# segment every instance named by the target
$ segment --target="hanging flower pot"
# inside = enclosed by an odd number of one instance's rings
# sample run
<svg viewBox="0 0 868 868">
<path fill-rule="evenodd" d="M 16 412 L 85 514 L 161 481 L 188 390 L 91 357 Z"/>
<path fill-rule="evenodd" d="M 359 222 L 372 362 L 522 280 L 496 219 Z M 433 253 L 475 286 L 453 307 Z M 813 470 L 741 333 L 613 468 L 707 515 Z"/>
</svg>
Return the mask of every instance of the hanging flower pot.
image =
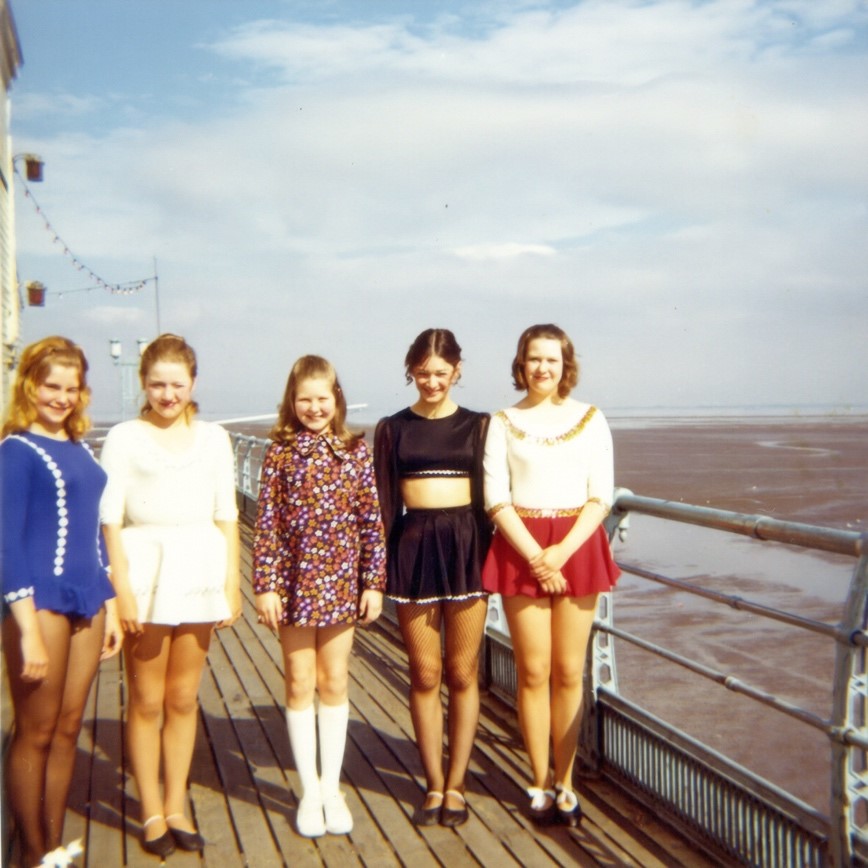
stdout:
<svg viewBox="0 0 868 868">
<path fill-rule="evenodd" d="M 31 281 L 26 285 L 28 296 L 28 302 L 29 306 L 44 306 L 45 300 L 46 289 L 45 285 L 38 281 Z"/>
<path fill-rule="evenodd" d="M 33 182 L 41 182 L 43 179 L 43 161 L 38 157 L 34 155 L 27 155 L 25 159 L 26 165 L 26 172 L 27 180 Z"/>
</svg>

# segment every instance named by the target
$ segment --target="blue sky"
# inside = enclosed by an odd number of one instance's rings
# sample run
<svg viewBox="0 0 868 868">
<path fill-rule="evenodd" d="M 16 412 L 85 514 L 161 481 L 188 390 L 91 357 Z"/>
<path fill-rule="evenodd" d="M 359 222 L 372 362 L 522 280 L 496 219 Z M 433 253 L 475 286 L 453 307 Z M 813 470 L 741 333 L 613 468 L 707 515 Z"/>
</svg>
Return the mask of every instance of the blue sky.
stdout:
<svg viewBox="0 0 868 868">
<path fill-rule="evenodd" d="M 187 335 L 200 354 L 199 402 L 212 417 L 273 410 L 290 365 L 300 353 L 319 352 L 335 362 L 350 400 L 369 402 L 372 417 L 397 409 L 413 399 L 402 373 L 402 357 L 416 332 L 433 325 L 453 328 L 467 356 L 459 401 L 488 410 L 514 401 L 508 370 L 518 333 L 532 322 L 556 321 L 573 336 L 584 368 L 577 396 L 606 408 L 714 405 L 830 405 L 842 411 L 867 404 L 868 338 L 866 207 L 868 200 L 868 4 L 862 0 L 705 0 L 594 0 L 576 3 L 237 2 L 219 0 L 11 0 L 25 62 L 11 91 L 14 152 L 37 151 L 46 162 L 44 183 L 31 186 L 44 214 L 78 259 L 111 284 L 159 274 L 160 327 Z M 118 405 L 119 379 L 108 356 L 108 338 L 122 338 L 127 352 L 158 329 L 153 283 L 133 295 L 112 295 L 76 271 L 21 192 L 16 196 L 19 279 L 48 285 L 46 308 L 24 311 L 24 340 L 59 331 L 80 341 L 91 357 L 96 416 L 110 415 Z"/>
</svg>

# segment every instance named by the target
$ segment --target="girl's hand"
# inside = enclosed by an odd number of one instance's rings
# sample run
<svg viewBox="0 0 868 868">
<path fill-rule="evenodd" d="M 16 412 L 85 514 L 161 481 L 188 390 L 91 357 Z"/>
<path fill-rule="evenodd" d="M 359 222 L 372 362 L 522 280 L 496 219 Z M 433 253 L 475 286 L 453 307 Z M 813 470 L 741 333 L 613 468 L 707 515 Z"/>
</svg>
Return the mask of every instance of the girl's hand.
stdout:
<svg viewBox="0 0 868 868">
<path fill-rule="evenodd" d="M 33 628 L 22 632 L 21 639 L 21 646 L 23 662 L 21 676 L 23 681 L 36 682 L 44 680 L 48 673 L 49 662 L 47 649 L 44 642 L 41 631 L 37 624 Z"/>
<path fill-rule="evenodd" d="M 277 630 L 280 624 L 280 619 L 283 613 L 283 608 L 278 592 L 267 592 L 256 596 L 256 607 L 258 615 L 258 620 L 272 630 Z"/>
<path fill-rule="evenodd" d="M 106 600 L 105 607 L 106 611 L 103 642 L 100 657 L 100 661 L 109 659 L 120 652 L 123 640 L 123 630 L 119 618 L 116 599 Z"/>
<path fill-rule="evenodd" d="M 125 633 L 135 635 L 141 635 L 143 632 L 143 627 L 139 619 L 137 603 L 132 591 L 128 589 L 117 590 L 117 613 L 122 628 Z"/>
<path fill-rule="evenodd" d="M 536 578 L 540 579 L 547 578 L 551 578 L 553 574 L 559 573 L 562 568 L 569 558 L 569 553 L 564 551 L 559 544 L 555 544 L 540 551 L 537 555 L 530 559 L 529 564 L 532 572 Z"/>
<path fill-rule="evenodd" d="M 540 586 L 544 593 L 554 595 L 560 595 L 565 593 L 568 587 L 566 580 L 559 571 L 553 575 L 539 582 Z"/>
<path fill-rule="evenodd" d="M 366 626 L 372 623 L 379 617 L 382 612 L 383 606 L 383 592 L 370 589 L 366 589 L 362 591 L 359 607 L 359 622 L 362 626 Z"/>
</svg>

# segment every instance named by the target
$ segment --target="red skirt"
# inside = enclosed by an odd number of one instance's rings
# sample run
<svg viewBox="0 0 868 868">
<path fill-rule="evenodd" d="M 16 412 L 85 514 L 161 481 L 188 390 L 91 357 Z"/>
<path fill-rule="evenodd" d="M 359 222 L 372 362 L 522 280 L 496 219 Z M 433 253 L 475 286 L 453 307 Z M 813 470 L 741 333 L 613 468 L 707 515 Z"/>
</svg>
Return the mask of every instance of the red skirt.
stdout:
<svg viewBox="0 0 868 868">
<path fill-rule="evenodd" d="M 567 582 L 567 595 L 577 597 L 609 591 L 614 587 L 620 572 L 612 557 L 609 542 L 603 527 L 599 526 L 591 536 L 568 560 L 561 571 Z M 507 596 L 523 595 L 533 597 L 549 596 L 543 592 L 525 560 L 507 541 L 501 533 L 495 533 L 482 573 L 482 583 L 486 591 Z M 537 542 L 544 548 L 562 541 L 577 520 L 575 516 L 537 518 L 522 517 L 523 523 Z"/>
</svg>

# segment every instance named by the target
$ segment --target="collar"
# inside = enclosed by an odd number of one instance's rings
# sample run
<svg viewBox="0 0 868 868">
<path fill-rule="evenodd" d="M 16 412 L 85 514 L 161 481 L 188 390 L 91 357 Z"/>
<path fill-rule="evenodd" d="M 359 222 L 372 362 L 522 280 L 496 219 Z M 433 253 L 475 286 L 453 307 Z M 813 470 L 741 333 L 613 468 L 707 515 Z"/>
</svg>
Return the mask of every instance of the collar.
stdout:
<svg viewBox="0 0 868 868">
<path fill-rule="evenodd" d="M 297 451 L 303 456 L 308 456 L 323 444 L 327 446 L 339 460 L 348 460 L 351 456 L 345 445 L 331 431 L 320 434 L 314 434 L 307 430 L 297 432 L 294 445 Z"/>
</svg>

